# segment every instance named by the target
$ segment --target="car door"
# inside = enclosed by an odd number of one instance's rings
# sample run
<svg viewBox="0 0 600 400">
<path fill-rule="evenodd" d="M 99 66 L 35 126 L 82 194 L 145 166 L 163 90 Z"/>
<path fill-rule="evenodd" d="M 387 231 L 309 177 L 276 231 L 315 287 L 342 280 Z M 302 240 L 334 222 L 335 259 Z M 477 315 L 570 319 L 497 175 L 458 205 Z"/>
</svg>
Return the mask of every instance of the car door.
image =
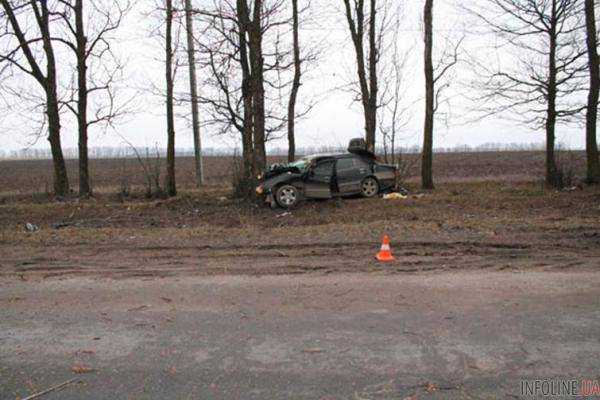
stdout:
<svg viewBox="0 0 600 400">
<path fill-rule="evenodd" d="M 370 165 L 357 156 L 338 158 L 336 168 L 336 178 L 340 194 L 345 195 L 360 193 L 360 184 L 362 180 L 365 177 L 371 174 Z"/>
<path fill-rule="evenodd" d="M 331 159 L 317 161 L 317 164 L 310 168 L 306 176 L 305 181 L 304 196 L 311 198 L 332 198 L 331 188 L 334 172 L 335 160 Z"/>
</svg>

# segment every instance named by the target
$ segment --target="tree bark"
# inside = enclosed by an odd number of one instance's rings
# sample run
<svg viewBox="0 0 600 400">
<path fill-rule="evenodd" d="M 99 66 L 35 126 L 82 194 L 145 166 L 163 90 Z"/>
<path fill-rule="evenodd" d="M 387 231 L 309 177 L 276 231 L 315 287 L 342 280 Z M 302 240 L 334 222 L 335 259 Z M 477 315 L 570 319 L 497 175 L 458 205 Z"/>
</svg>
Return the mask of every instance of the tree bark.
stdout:
<svg viewBox="0 0 600 400">
<path fill-rule="evenodd" d="M 87 77 L 87 40 L 84 28 L 83 13 L 83 0 L 76 0 L 74 5 L 75 23 L 76 48 L 77 66 L 78 94 L 77 111 L 78 133 L 79 179 L 79 196 L 86 197 L 92 194 L 89 179 L 88 146 L 88 129 L 87 116 L 88 100 Z"/>
<path fill-rule="evenodd" d="M 254 154 L 253 165 L 254 175 L 262 173 L 266 166 L 265 131 L 265 125 L 264 72 L 262 45 L 263 33 L 261 23 L 262 9 L 263 7 L 262 0 L 254 0 L 254 4 L 253 15 L 249 31 L 249 50 L 251 71 L 252 111 L 253 124 Z"/>
<path fill-rule="evenodd" d="M 293 44 L 294 66 L 294 76 L 288 106 L 288 162 L 292 163 L 295 159 L 295 110 L 298 93 L 301 82 L 301 62 L 300 57 L 299 34 L 298 0 L 292 0 L 292 22 Z"/>
<path fill-rule="evenodd" d="M 251 197 L 252 182 L 254 181 L 253 170 L 253 140 L 252 101 L 251 78 L 250 66 L 248 59 L 248 50 L 247 36 L 249 25 L 248 9 L 246 0 L 237 0 L 236 7 L 238 23 L 238 34 L 240 57 L 240 65 L 242 73 L 243 121 L 242 144 L 244 181 L 249 183 L 245 191 L 247 196 Z"/>
<path fill-rule="evenodd" d="M 376 0 L 370 0 L 369 38 L 369 86 L 368 111 L 366 116 L 367 120 L 366 140 L 368 149 L 375 154 L 376 137 L 377 115 L 378 78 L 377 75 L 377 62 L 378 58 L 377 51 L 376 24 Z"/>
<path fill-rule="evenodd" d="M 185 0 L 186 23 L 187 45 L 191 101 L 192 122 L 194 146 L 196 181 L 198 187 L 204 184 L 203 164 L 200 131 L 197 85 L 196 70 L 195 53 L 194 38 L 191 0 Z"/>
<path fill-rule="evenodd" d="M 434 71 L 432 58 L 433 36 L 433 0 L 425 0 L 424 13 L 424 62 L 425 84 L 425 118 L 424 125 L 421 173 L 421 184 L 423 189 L 434 189 L 432 169 L 433 149 L 434 111 Z"/>
<path fill-rule="evenodd" d="M 62 150 L 60 133 L 61 129 L 59 108 L 57 90 L 57 77 L 55 57 L 51 41 L 50 27 L 49 22 L 49 13 L 46 2 L 40 2 L 41 13 L 33 1 L 32 2 L 42 36 L 44 51 L 46 55 L 46 83 L 45 88 L 46 92 L 47 110 L 49 133 L 48 140 L 50 144 L 54 167 L 54 190 L 56 195 L 61 196 L 65 196 L 69 194 L 69 185 L 66 167 Z"/>
<path fill-rule="evenodd" d="M 166 189 L 167 195 L 173 196 L 177 195 L 175 176 L 175 138 L 174 115 L 174 96 L 173 69 L 172 65 L 173 61 L 172 36 L 173 12 L 172 0 L 166 0 L 166 33 L 165 37 L 166 43 L 166 90 L 167 132 L 168 137 L 167 150 L 167 164 Z"/>
<path fill-rule="evenodd" d="M 586 122 L 586 142 L 587 170 L 586 179 L 588 183 L 600 183 L 600 164 L 596 134 L 599 96 L 600 94 L 600 61 L 597 48 L 597 39 L 595 9 L 595 0 L 585 0 L 585 8 L 587 35 L 587 44 L 589 75 L 590 80 L 587 107 Z"/>
<path fill-rule="evenodd" d="M 561 185 L 560 178 L 558 174 L 555 156 L 555 131 L 557 115 L 556 109 L 557 91 L 557 70 L 556 66 L 557 30 L 556 0 L 552 0 L 552 14 L 550 20 L 549 41 L 548 70 L 547 105 L 545 131 L 546 129 L 546 184 L 553 187 L 557 187 Z"/>
</svg>

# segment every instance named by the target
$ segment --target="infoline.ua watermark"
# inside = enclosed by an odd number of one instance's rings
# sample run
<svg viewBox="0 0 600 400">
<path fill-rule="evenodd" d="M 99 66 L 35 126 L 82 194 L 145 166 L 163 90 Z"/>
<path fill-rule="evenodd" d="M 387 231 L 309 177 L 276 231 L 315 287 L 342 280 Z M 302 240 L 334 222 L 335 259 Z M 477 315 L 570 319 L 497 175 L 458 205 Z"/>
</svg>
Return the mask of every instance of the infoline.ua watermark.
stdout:
<svg viewBox="0 0 600 400">
<path fill-rule="evenodd" d="M 551 398 L 555 397 L 560 398 L 586 396 L 597 396 L 600 400 L 600 380 L 594 379 L 535 379 L 531 380 L 525 380 L 521 381 L 521 395 L 527 397 L 547 397 Z"/>
</svg>

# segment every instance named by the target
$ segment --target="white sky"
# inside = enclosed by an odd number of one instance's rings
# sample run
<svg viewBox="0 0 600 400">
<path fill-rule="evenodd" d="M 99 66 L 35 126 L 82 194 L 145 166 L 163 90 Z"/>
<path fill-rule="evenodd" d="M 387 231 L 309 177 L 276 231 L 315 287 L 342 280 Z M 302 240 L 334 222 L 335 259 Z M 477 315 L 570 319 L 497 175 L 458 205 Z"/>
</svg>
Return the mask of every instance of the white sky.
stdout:
<svg viewBox="0 0 600 400">
<path fill-rule="evenodd" d="M 297 124 L 297 146 L 345 145 L 349 139 L 363 135 L 363 121 L 360 104 L 353 102 L 349 92 L 334 89 L 347 83 L 349 78 L 354 78 L 353 63 L 354 55 L 342 12 L 341 0 L 313 0 L 318 12 L 328 16 L 323 24 L 313 24 L 301 33 L 301 40 L 321 41 L 324 51 L 318 63 L 306 77 L 300 92 L 300 99 L 315 98 L 319 100 L 312 112 Z M 447 123 L 437 119 L 434 140 L 434 147 L 451 147 L 461 145 L 475 146 L 486 143 L 540 143 L 544 141 L 543 131 L 533 132 L 503 116 L 467 124 L 462 123 L 468 118 L 468 103 L 452 90 L 453 84 L 450 91 L 452 116 Z M 139 3 L 124 23 L 125 28 L 121 32 L 119 50 L 129 61 L 127 65 L 128 87 L 149 87 L 151 82 L 161 86 L 163 76 L 162 49 L 155 39 L 149 38 L 148 30 L 153 21 L 143 14 L 145 0 Z M 421 145 L 423 86 L 421 30 L 421 0 L 405 0 L 405 9 L 400 31 L 403 49 L 413 48 L 406 72 L 406 104 L 413 104 L 411 122 L 401 132 L 401 146 Z M 166 146 L 166 127 L 162 99 L 143 92 L 139 97 L 139 112 L 130 116 L 119 125 L 118 132 L 91 131 L 90 146 L 125 146 L 121 135 L 136 146 Z M 472 19 L 452 5 L 452 0 L 437 0 L 434 19 L 435 31 L 434 46 L 442 47 L 446 36 L 452 41 L 468 26 L 465 42 L 465 51 L 476 52 L 479 46 L 484 46 L 493 38 L 481 36 Z M 18 118 L 11 116 L 0 125 L 0 135 L 3 151 L 22 149 L 33 141 L 30 132 L 20 124 Z M 583 148 L 585 143 L 583 127 L 558 127 L 558 141 L 571 148 Z M 237 137 L 215 137 L 205 130 L 202 138 L 204 147 L 233 148 L 237 143 Z M 189 148 L 193 146 L 191 130 L 182 119 L 178 124 L 176 143 L 178 148 Z M 64 121 L 62 139 L 64 148 L 75 148 L 77 144 L 76 129 L 72 122 Z M 468 78 L 467 65 L 459 64 L 451 74 L 456 82 Z M 271 142 L 270 147 L 286 148 L 286 140 Z M 47 142 L 42 137 L 32 146 L 40 148 L 47 148 Z M 179 77 L 182 86 L 187 84 L 187 76 L 182 73 Z M 179 109 L 185 113 L 188 109 Z"/>
</svg>

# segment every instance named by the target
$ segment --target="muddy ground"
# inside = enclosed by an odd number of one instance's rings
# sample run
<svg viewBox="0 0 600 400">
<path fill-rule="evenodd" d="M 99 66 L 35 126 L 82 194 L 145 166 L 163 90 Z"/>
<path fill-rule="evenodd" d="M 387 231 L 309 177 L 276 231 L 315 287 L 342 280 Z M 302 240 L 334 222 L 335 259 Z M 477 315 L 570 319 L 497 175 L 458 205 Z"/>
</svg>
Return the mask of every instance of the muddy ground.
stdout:
<svg viewBox="0 0 600 400">
<path fill-rule="evenodd" d="M 537 183 L 482 182 L 478 183 L 444 183 L 434 192 L 413 192 L 406 200 L 350 199 L 308 202 L 289 212 L 240 202 L 227 197 L 229 191 L 217 188 L 184 192 L 172 200 L 131 199 L 119 201 L 99 196 L 90 200 L 40 203 L 16 202 L 0 206 L 0 253 L 0 275 L 32 279 L 78 275 L 122 278 L 142 276 L 244 274 L 248 275 L 351 272 L 399 273 L 453 270 L 595 270 L 598 266 L 600 250 L 600 188 L 583 187 L 570 191 L 545 190 Z M 397 261 L 383 266 L 374 261 L 383 233 L 390 234 Z M 31 232 L 26 231 L 26 223 L 34 224 L 39 230 Z"/>
</svg>

